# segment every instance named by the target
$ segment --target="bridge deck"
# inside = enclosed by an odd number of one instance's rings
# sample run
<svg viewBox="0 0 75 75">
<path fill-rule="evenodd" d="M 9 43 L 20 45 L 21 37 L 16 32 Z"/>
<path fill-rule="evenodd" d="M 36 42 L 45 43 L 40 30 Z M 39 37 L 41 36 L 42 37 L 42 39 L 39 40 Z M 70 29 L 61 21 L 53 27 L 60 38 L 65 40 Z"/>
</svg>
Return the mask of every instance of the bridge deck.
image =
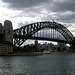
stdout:
<svg viewBox="0 0 75 75">
<path fill-rule="evenodd" d="M 20 35 L 14 35 L 13 38 L 25 39 L 29 39 L 38 40 L 42 40 L 51 41 L 60 42 L 64 43 L 73 44 L 73 42 L 71 42 L 64 40 L 58 39 L 60 40 L 56 39 L 48 38 L 38 37 L 30 36 L 26 36 L 22 35 L 24 36 Z"/>
</svg>

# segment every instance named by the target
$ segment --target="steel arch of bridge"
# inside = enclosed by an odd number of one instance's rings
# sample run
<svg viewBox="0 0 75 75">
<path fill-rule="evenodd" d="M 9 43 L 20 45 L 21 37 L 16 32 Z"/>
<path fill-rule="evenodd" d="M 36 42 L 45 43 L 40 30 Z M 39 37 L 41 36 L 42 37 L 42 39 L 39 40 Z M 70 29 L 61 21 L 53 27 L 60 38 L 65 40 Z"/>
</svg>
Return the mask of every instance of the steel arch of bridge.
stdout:
<svg viewBox="0 0 75 75">
<path fill-rule="evenodd" d="M 55 29 L 57 31 L 63 35 L 63 36 L 66 40 L 66 42 L 72 43 L 74 38 L 74 36 L 72 34 L 67 28 L 60 24 L 55 22 L 47 21 L 43 21 L 45 22 L 38 22 L 27 25 L 20 28 L 14 30 L 14 36 L 13 34 L 14 42 L 15 47 L 16 46 L 20 46 L 25 42 L 27 38 L 24 37 L 30 37 L 35 33 L 42 29 L 47 28 Z M 59 42 L 59 39 L 58 40 Z"/>
</svg>

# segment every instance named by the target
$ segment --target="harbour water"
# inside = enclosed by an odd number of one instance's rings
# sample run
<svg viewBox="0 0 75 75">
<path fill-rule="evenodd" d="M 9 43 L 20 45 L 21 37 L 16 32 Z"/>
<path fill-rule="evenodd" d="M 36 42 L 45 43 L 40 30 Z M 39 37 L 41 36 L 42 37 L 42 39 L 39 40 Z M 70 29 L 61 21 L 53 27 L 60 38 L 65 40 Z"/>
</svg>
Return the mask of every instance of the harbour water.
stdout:
<svg viewBox="0 0 75 75">
<path fill-rule="evenodd" d="M 0 56 L 0 75 L 75 75 L 75 53 L 50 53 L 52 54 L 47 54 L 39 56 Z"/>
</svg>

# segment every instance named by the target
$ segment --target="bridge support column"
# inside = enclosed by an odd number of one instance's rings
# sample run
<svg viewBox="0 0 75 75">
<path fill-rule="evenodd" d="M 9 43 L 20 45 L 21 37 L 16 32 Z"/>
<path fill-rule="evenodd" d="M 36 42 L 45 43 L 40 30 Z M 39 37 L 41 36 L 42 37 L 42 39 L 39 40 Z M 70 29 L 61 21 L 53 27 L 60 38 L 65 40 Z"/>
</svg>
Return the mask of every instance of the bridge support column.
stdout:
<svg viewBox="0 0 75 75">
<path fill-rule="evenodd" d="M 74 53 L 75 51 L 75 44 L 72 44 L 72 49 Z"/>
<path fill-rule="evenodd" d="M 9 42 L 13 43 L 13 31 L 12 22 L 8 20 L 5 20 L 4 25 L 4 35 L 5 33 L 4 39 L 5 41 L 9 41 Z"/>
<path fill-rule="evenodd" d="M 75 51 L 75 39 L 74 37 L 73 42 L 72 47 L 71 47 L 74 53 Z"/>
</svg>

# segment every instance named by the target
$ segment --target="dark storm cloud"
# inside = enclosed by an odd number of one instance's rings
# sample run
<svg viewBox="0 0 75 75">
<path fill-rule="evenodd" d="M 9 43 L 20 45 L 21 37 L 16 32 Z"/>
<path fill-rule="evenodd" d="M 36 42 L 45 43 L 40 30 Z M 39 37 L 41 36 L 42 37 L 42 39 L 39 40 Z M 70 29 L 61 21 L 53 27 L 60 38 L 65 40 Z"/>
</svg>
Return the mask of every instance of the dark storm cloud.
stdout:
<svg viewBox="0 0 75 75">
<path fill-rule="evenodd" d="M 63 11 L 61 12 L 66 11 L 75 11 L 75 0 L 57 0 L 59 1 L 56 0 L 54 1 L 53 2 L 52 10 L 54 11 L 58 11 L 56 12 Z"/>
<path fill-rule="evenodd" d="M 75 14 L 68 14 L 70 13 L 64 15 L 60 15 L 62 21 L 63 20 L 70 20 L 74 18 L 75 18 Z"/>
<path fill-rule="evenodd" d="M 58 19 L 61 21 L 62 19 L 62 22 L 69 23 L 75 23 L 75 0 L 1 0 L 4 2 L 9 4 L 8 7 L 12 9 L 20 10 L 21 8 L 22 12 L 19 16 L 32 17 L 32 18 L 37 17 L 37 16 L 41 18 L 41 20 L 48 20 L 55 19 L 53 20 Z M 46 10 L 47 12 L 45 15 L 43 10 Z M 51 13 L 54 13 L 52 16 Z M 41 16 L 42 15 L 44 16 Z"/>
<path fill-rule="evenodd" d="M 61 12 L 66 11 L 75 11 L 75 0 L 1 0 L 4 2 L 9 3 L 9 8 L 21 9 L 22 8 L 29 8 L 37 6 L 38 7 L 42 5 L 44 8 L 45 9 L 49 10 L 47 11 L 52 11 L 56 12 L 63 11 Z"/>
<path fill-rule="evenodd" d="M 46 2 L 47 3 L 53 0 L 48 1 L 50 0 L 2 0 L 3 2 L 8 3 L 9 3 L 9 7 L 12 8 L 18 9 L 25 8 L 31 8 L 32 7 L 41 5 L 45 3 Z"/>
</svg>

